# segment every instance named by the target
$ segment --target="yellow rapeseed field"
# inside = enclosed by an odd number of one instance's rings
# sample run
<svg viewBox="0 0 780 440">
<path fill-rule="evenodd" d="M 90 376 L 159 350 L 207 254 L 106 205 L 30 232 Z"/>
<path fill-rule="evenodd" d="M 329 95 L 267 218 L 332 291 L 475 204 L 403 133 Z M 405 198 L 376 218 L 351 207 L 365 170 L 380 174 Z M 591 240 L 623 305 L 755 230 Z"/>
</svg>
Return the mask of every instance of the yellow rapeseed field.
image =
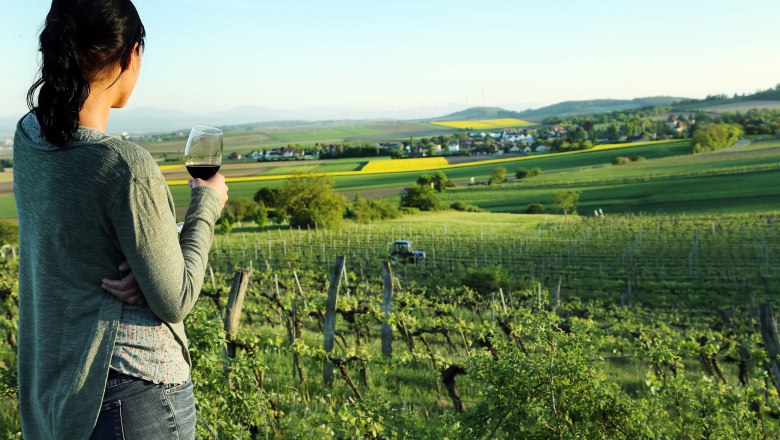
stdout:
<svg viewBox="0 0 780 440">
<path fill-rule="evenodd" d="M 162 171 L 166 171 L 170 170 L 184 167 L 184 165 L 180 164 L 176 165 L 160 165 L 160 170 Z"/>
<path fill-rule="evenodd" d="M 450 165 L 444 157 L 429 157 L 427 158 L 402 159 L 394 160 L 376 160 L 370 161 L 361 169 L 361 173 L 382 173 L 397 172 L 418 171 L 445 168 Z"/>
<path fill-rule="evenodd" d="M 452 128 L 481 130 L 486 129 L 495 129 L 511 127 L 530 126 L 535 124 L 518 119 L 512 118 L 502 118 L 504 119 L 480 120 L 452 121 L 444 122 L 433 122 L 433 124 Z"/>
</svg>

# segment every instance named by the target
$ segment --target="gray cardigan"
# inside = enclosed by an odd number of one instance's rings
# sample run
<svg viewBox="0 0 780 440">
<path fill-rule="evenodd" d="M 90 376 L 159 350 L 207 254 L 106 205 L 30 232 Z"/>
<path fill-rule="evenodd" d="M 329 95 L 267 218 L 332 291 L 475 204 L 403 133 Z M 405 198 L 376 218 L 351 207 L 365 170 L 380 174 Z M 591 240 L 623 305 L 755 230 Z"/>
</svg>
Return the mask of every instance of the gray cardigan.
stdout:
<svg viewBox="0 0 780 440">
<path fill-rule="evenodd" d="M 24 437 L 32 439 L 88 439 L 99 414 L 111 356 L 123 304 L 100 287 L 103 277 L 120 278 L 117 267 L 125 259 L 129 262 L 151 310 L 168 325 L 183 347 L 185 359 L 190 360 L 182 321 L 196 303 L 203 281 L 215 223 L 220 214 L 221 202 L 217 191 L 204 187 L 194 188 L 181 236 L 177 236 L 172 197 L 157 164 L 148 152 L 134 144 L 84 128 L 80 129 L 76 140 L 61 148 L 47 144 L 31 125 L 38 126 L 34 116 L 29 115 L 18 125 L 14 143 L 14 190 L 19 220 L 19 274 L 18 367 L 20 410 Z"/>
</svg>

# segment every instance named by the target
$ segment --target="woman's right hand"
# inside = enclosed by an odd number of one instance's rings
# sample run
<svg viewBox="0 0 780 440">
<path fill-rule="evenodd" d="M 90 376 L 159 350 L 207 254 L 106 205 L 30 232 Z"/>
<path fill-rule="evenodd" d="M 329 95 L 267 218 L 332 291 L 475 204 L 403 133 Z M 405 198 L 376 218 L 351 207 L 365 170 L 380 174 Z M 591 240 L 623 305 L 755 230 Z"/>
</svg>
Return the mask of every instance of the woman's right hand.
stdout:
<svg viewBox="0 0 780 440">
<path fill-rule="evenodd" d="M 222 203 L 222 208 L 223 208 L 228 199 L 228 191 L 229 189 L 225 182 L 225 177 L 221 174 L 218 173 L 213 176 L 207 180 L 197 178 L 190 180 L 189 185 L 191 189 L 193 189 L 199 186 L 204 186 L 209 187 L 217 191 L 220 196 Z"/>
</svg>

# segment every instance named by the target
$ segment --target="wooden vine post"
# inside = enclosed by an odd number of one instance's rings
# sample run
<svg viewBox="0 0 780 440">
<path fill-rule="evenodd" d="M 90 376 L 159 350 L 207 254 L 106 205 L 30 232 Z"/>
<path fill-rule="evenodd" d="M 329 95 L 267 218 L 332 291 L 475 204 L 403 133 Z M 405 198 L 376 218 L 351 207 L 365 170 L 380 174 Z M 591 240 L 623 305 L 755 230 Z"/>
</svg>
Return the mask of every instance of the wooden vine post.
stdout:
<svg viewBox="0 0 780 440">
<path fill-rule="evenodd" d="M 326 357 L 324 361 L 323 370 L 324 384 L 328 387 L 332 387 L 334 378 L 333 371 L 333 364 L 329 359 L 334 347 L 335 337 L 336 310 L 337 296 L 341 281 L 343 277 L 345 268 L 345 256 L 337 256 L 333 271 L 331 277 L 328 292 L 324 322 L 324 346 Z"/>
<path fill-rule="evenodd" d="M 392 328 L 388 321 L 392 312 L 393 280 L 393 272 L 389 261 L 385 261 L 382 274 L 383 278 L 383 299 L 382 308 L 383 320 L 381 330 L 382 352 L 385 357 L 392 357 L 392 338 L 393 340 Z"/>
<path fill-rule="evenodd" d="M 241 312 L 250 276 L 250 272 L 245 269 L 239 269 L 235 273 L 230 291 L 224 319 L 224 327 L 227 337 L 227 345 L 224 350 L 224 356 L 227 360 L 235 358 L 236 352 L 236 345 L 235 340 L 237 336 L 240 322 Z M 232 387 L 229 374 L 228 377 L 228 388 Z M 225 370 L 228 371 L 228 363 L 225 363 Z"/>
<path fill-rule="evenodd" d="M 777 324 L 774 318 L 771 305 L 767 302 L 760 304 L 759 311 L 759 318 L 760 328 L 765 347 L 770 363 L 771 373 L 775 382 L 775 386 L 780 393 L 780 361 L 777 356 L 780 356 L 780 339 L 778 336 Z"/>
</svg>

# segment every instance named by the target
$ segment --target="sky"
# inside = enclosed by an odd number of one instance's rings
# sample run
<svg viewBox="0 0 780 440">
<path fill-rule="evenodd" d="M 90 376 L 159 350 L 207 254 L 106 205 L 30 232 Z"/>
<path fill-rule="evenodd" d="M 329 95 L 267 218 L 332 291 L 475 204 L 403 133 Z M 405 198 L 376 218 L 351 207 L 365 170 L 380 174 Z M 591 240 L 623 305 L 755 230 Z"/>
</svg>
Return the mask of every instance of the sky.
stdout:
<svg viewBox="0 0 780 440">
<path fill-rule="evenodd" d="M 415 109 L 487 105 L 519 110 L 570 100 L 605 98 L 622 99 L 659 95 L 701 98 L 711 94 L 751 93 L 780 83 L 780 2 L 776 0 L 710 1 L 550 0 L 485 0 L 480 2 L 457 0 L 296 1 L 238 0 L 134 0 L 148 34 L 141 76 L 127 108 L 155 107 L 192 112 L 222 111 L 244 106 L 291 110 L 313 108 L 332 109 L 335 118 L 344 108 L 394 112 Z M 51 2 L 44 0 L 0 0 L 0 117 L 20 115 L 26 111 L 25 96 L 38 68 L 37 37 Z"/>
</svg>

